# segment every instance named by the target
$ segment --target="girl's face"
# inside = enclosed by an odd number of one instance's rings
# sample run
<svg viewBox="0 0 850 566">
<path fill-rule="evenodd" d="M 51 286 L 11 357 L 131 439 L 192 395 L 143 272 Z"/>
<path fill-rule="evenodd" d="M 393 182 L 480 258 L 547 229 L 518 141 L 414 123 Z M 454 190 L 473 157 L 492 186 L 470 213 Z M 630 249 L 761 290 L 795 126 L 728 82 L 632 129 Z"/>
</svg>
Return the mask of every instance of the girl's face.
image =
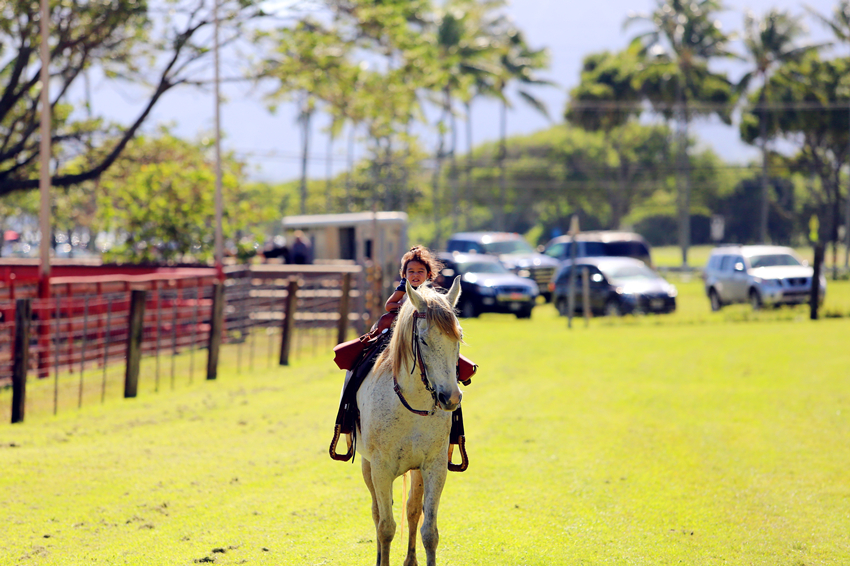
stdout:
<svg viewBox="0 0 850 566">
<path fill-rule="evenodd" d="M 428 269 L 423 263 L 413 260 L 408 263 L 405 272 L 405 277 L 413 287 L 417 287 L 425 282 L 428 277 Z"/>
</svg>

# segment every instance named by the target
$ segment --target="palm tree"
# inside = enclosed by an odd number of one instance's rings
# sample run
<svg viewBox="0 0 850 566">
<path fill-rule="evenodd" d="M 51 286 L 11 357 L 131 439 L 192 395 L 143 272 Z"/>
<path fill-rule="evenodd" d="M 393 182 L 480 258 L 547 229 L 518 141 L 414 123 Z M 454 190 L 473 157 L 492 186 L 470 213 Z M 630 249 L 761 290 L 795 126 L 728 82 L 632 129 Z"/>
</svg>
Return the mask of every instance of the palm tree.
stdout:
<svg viewBox="0 0 850 566">
<path fill-rule="evenodd" d="M 732 122 L 727 104 L 731 101 L 731 86 L 725 76 L 711 72 L 708 68 L 709 60 L 721 57 L 735 57 L 727 48 L 730 37 L 721 30 L 720 22 L 715 19 L 715 14 L 725 9 L 719 0 L 656 0 L 656 8 L 651 14 L 635 14 L 626 19 L 624 28 L 636 23 L 650 24 L 650 29 L 636 37 L 644 46 L 644 53 L 651 58 L 642 81 L 645 92 L 656 107 L 669 120 L 677 119 L 679 126 L 679 163 L 677 180 L 679 219 L 679 241 L 682 253 L 682 265 L 687 267 L 687 255 L 690 239 L 690 169 L 688 161 L 688 133 L 690 122 L 695 114 L 717 113 L 727 123 Z M 701 105 L 693 106 L 693 101 L 699 101 Z"/>
<path fill-rule="evenodd" d="M 311 126 L 311 122 L 322 96 L 332 82 L 328 77 L 341 75 L 347 52 L 345 43 L 334 28 L 325 28 L 321 23 L 307 19 L 299 21 L 295 27 L 281 29 L 265 34 L 276 45 L 258 65 L 257 75 L 260 79 L 273 79 L 278 85 L 267 97 L 273 110 L 281 100 L 295 99 L 298 105 L 297 121 L 301 127 L 302 138 L 301 175 L 299 201 L 299 213 L 307 214 L 307 171 Z"/>
<path fill-rule="evenodd" d="M 507 229 L 505 215 L 507 185 L 505 163 L 507 152 L 507 110 L 512 107 L 506 91 L 509 85 L 517 83 L 517 94 L 528 104 L 547 118 L 550 118 L 546 104 L 532 93 L 532 88 L 539 86 L 555 86 L 554 82 L 538 77 L 537 71 L 548 68 L 549 58 L 547 49 L 543 48 L 535 50 L 530 47 L 521 31 L 512 25 L 504 32 L 500 60 L 500 71 L 492 90 L 501 101 L 500 124 L 500 142 L 498 158 L 500 171 L 500 202 L 498 208 L 497 225 L 501 231 Z"/>
<path fill-rule="evenodd" d="M 437 125 L 438 133 L 438 145 L 435 157 L 435 168 L 433 177 L 435 234 L 434 246 L 439 247 L 441 236 L 441 211 L 439 189 L 443 159 L 448 156 L 451 161 L 450 181 L 453 189 L 453 200 L 457 202 L 457 166 L 456 162 L 457 132 L 455 101 L 470 101 L 472 96 L 471 92 L 475 84 L 481 84 L 485 76 L 494 73 L 494 49 L 489 22 L 492 18 L 491 12 L 503 5 L 503 0 L 490 0 L 483 2 L 468 0 L 455 0 L 446 4 L 435 19 L 435 32 L 438 70 L 432 78 L 430 86 L 439 95 L 436 104 L 441 109 Z M 458 206 L 454 206 L 452 216 L 453 227 L 457 227 Z M 452 136 L 447 150 L 446 133 Z"/>
<path fill-rule="evenodd" d="M 850 44 L 850 0 L 840 0 L 833 12 L 833 17 L 829 18 L 821 15 L 812 8 L 806 5 L 806 8 L 812 15 L 822 23 L 829 27 L 838 41 L 846 44 Z M 848 187 L 848 192 L 845 205 L 845 257 L 844 259 L 845 269 L 850 268 L 850 187 Z M 833 246 L 833 265 L 835 270 L 837 264 L 835 256 L 836 255 L 835 246 Z"/>
<path fill-rule="evenodd" d="M 741 92 L 745 91 L 753 79 L 760 79 L 761 87 L 758 103 L 759 109 L 759 143 L 762 156 L 761 197 L 759 221 L 759 236 L 761 241 L 766 243 L 769 237 L 768 230 L 769 197 L 768 184 L 768 134 L 766 105 L 769 99 L 768 92 L 769 77 L 773 70 L 784 63 L 798 61 L 808 52 L 820 48 L 820 45 L 797 46 L 797 41 L 806 31 L 798 19 L 793 17 L 786 12 L 772 9 L 760 21 L 749 10 L 745 15 L 745 30 L 744 43 L 748 57 L 753 69 L 744 75 L 737 86 Z"/>
<path fill-rule="evenodd" d="M 566 120 L 588 131 L 600 131 L 604 137 L 605 145 L 613 149 L 618 161 L 616 187 L 612 179 L 604 181 L 609 187 L 609 198 L 611 210 L 610 225 L 612 229 L 618 229 L 628 206 L 628 172 L 631 168 L 630 157 L 633 153 L 632 149 L 624 139 L 628 125 L 641 114 L 640 102 L 642 95 L 638 87 L 636 76 L 641 61 L 636 52 L 639 45 L 634 44 L 621 53 L 600 52 L 589 55 L 584 58 L 580 84 L 570 91 L 570 97 L 564 116 Z"/>
</svg>

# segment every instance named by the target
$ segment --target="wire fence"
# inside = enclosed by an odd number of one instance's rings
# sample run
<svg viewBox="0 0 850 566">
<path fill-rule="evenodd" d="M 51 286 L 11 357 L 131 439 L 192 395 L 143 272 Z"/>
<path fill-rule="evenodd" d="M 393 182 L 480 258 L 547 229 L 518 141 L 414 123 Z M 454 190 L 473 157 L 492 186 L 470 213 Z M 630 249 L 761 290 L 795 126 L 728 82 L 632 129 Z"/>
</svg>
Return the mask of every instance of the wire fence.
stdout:
<svg viewBox="0 0 850 566">
<path fill-rule="evenodd" d="M 174 274 L 118 278 L 80 277 L 52 285 L 50 299 L 29 298 L 32 313 L 29 336 L 25 412 L 54 412 L 105 400 L 125 393 L 131 322 L 131 292 L 145 291 L 140 347 L 142 358 L 139 374 L 139 394 L 153 393 L 207 377 L 209 357 L 203 353 L 211 344 L 216 274 L 210 271 L 183 276 Z M 312 266 L 252 266 L 229 268 L 225 278 L 222 340 L 235 360 L 236 372 L 287 363 L 304 355 L 315 356 L 363 329 L 366 323 L 364 280 L 359 266 L 332 267 Z M 16 301 L 0 301 L 0 422 L 10 422 L 13 402 L 13 370 L 15 361 Z M 290 305 L 289 290 L 296 290 Z"/>
</svg>

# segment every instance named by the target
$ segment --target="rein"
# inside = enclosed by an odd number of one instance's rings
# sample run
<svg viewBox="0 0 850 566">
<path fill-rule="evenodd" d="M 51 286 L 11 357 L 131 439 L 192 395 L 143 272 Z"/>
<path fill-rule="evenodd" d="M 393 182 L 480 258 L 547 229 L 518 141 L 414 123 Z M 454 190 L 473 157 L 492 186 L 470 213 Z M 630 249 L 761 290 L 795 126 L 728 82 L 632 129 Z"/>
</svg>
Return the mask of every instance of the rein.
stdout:
<svg viewBox="0 0 850 566">
<path fill-rule="evenodd" d="M 424 319 L 427 317 L 426 313 L 421 313 L 417 311 L 413 314 L 414 322 L 412 337 L 412 349 L 414 353 L 414 362 L 411 370 L 411 374 L 416 370 L 417 359 L 420 367 L 420 376 L 426 390 L 430 392 L 434 401 L 434 407 L 429 411 L 413 409 L 402 394 L 400 387 L 395 374 L 393 374 L 393 388 L 403 406 L 411 412 L 420 416 L 429 416 L 433 414 L 437 403 L 435 390 L 430 384 L 427 378 L 427 368 L 421 356 L 421 351 L 418 339 L 418 328 L 416 324 L 416 319 Z"/>
</svg>

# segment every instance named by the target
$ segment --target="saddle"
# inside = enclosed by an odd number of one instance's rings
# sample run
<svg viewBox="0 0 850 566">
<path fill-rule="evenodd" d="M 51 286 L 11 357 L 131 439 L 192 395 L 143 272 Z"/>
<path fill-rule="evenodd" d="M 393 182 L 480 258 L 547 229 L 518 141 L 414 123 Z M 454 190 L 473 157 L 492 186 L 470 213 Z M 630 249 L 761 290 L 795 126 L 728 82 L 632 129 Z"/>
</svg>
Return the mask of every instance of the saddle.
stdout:
<svg viewBox="0 0 850 566">
<path fill-rule="evenodd" d="M 356 339 L 342 343 L 334 347 L 334 361 L 339 368 L 347 371 L 335 424 L 333 438 L 329 449 L 330 457 L 335 460 L 344 461 L 353 460 L 355 451 L 356 435 L 356 427 L 359 415 L 356 403 L 356 395 L 362 382 L 371 370 L 376 359 L 389 343 L 391 336 L 390 329 L 398 313 L 390 312 L 384 314 L 370 331 Z M 449 457 L 448 470 L 462 472 L 468 468 L 468 458 L 466 454 L 462 411 L 459 406 L 452 414 L 452 425 L 450 433 Z M 461 355 L 457 367 L 457 380 L 465 386 L 470 385 L 473 375 L 477 372 L 478 366 L 467 358 Z M 349 434 L 347 452 L 343 454 L 337 452 L 336 447 L 341 434 Z M 455 444 L 459 447 L 461 455 L 461 463 L 457 464 L 452 463 L 451 458 Z"/>
</svg>

